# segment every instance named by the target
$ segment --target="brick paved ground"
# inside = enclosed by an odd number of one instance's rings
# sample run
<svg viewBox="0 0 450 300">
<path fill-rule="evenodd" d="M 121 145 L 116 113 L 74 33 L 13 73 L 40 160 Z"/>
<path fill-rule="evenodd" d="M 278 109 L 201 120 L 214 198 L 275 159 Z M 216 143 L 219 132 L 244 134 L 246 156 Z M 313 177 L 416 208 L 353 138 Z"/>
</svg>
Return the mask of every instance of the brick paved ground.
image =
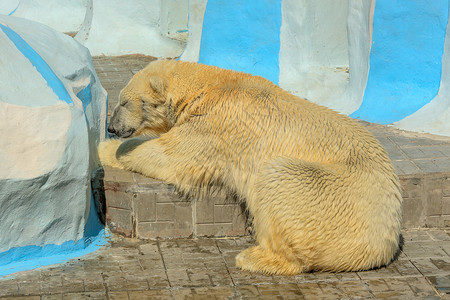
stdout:
<svg viewBox="0 0 450 300">
<path fill-rule="evenodd" d="M 222 239 L 186 239 L 153 241 L 147 242 L 122 238 L 115 236 L 109 245 L 96 252 L 63 264 L 15 274 L 0 279 L 0 299 L 7 299 L 442 299 L 450 299 L 450 229 L 424 229 L 420 230 L 405 230 L 403 234 L 405 242 L 402 252 L 398 259 L 387 267 L 372 271 L 349 273 L 314 273 L 288 277 L 255 275 L 236 269 L 234 260 L 235 254 L 254 243 L 249 237 Z M 365 124 L 377 137 L 388 151 L 399 174 L 411 179 L 405 194 L 412 216 L 418 211 L 424 210 L 433 218 L 433 209 L 439 209 L 435 213 L 450 215 L 450 195 L 449 180 L 446 174 L 450 171 L 450 141 L 446 139 L 401 132 L 382 126 Z M 109 94 L 109 110 L 117 103 L 119 91 L 135 73 L 154 58 L 128 55 L 127 57 L 105 57 L 93 58 L 101 82 Z M 433 201 L 427 206 L 416 205 L 417 195 L 431 193 Z M 441 217 L 439 225 L 447 225 Z M 434 177 L 428 178 L 431 173 Z"/>
<path fill-rule="evenodd" d="M 111 245 L 79 259 L 72 260 L 67 263 L 16 274 L 0 280 L 0 299 L 8 298 L 33 299 L 443 299 L 450 299 L 450 230 L 429 230 L 410 230 L 403 233 L 405 244 L 402 252 L 398 259 L 387 267 L 372 271 L 348 273 L 313 273 L 294 276 L 268 276 L 252 274 L 238 270 L 235 266 L 234 256 L 240 251 L 253 244 L 251 238 L 223 239 L 187 239 L 144 242 L 130 239 L 114 239 Z"/>
</svg>

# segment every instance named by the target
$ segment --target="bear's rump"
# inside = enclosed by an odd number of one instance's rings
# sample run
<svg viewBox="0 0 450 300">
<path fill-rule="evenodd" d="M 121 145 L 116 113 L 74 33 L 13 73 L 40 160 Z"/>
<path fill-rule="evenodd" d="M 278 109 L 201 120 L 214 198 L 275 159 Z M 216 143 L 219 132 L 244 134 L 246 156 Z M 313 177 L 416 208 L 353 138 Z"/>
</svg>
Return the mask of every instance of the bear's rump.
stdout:
<svg viewBox="0 0 450 300">
<path fill-rule="evenodd" d="M 388 263 L 398 248 L 398 238 L 393 233 L 398 232 L 400 224 L 396 213 L 383 216 L 370 216 L 372 206 L 376 210 L 383 210 L 390 205 L 393 200 L 388 197 L 396 197 L 395 192 L 387 192 L 379 189 L 378 185 L 370 181 L 373 177 L 353 173 L 345 166 L 308 162 L 297 159 L 279 157 L 271 160 L 260 171 L 256 180 L 255 189 L 248 200 L 249 211 L 254 217 L 254 228 L 262 235 L 257 237 L 259 243 L 265 243 L 277 251 L 285 248 L 287 244 L 295 254 L 312 269 L 329 270 L 351 270 L 368 268 Z M 366 197 L 377 197 L 376 202 Z M 389 209 L 395 212 L 395 206 Z"/>
</svg>

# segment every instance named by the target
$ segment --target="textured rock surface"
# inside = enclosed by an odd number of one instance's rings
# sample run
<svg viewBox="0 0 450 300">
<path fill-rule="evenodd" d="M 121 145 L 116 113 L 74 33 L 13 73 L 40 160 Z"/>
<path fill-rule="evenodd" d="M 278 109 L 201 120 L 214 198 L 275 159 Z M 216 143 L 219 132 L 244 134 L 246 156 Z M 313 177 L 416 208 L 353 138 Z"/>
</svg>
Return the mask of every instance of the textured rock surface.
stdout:
<svg viewBox="0 0 450 300">
<path fill-rule="evenodd" d="M 53 244 L 59 245 L 67 241 L 77 241 L 83 238 L 90 229 L 86 225 L 90 209 L 91 196 L 90 179 L 92 170 L 98 166 L 96 147 L 105 134 L 106 102 L 106 93 L 98 81 L 88 50 L 69 37 L 40 24 L 15 17 L 0 16 L 0 115 L 0 127 L 2 137 L 0 143 L 0 233 L 0 253 L 15 247 L 36 245 Z"/>
</svg>

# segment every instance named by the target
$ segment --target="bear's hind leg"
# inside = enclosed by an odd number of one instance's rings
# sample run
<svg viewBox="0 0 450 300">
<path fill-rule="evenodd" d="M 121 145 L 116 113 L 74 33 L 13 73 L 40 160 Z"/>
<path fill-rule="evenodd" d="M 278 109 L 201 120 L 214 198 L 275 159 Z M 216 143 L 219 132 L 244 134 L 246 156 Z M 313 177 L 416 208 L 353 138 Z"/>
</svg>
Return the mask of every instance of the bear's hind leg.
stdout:
<svg viewBox="0 0 450 300">
<path fill-rule="evenodd" d="M 293 275 L 308 271 L 308 268 L 294 256 L 288 257 L 284 254 L 278 254 L 269 249 L 265 249 L 258 245 L 244 250 L 236 256 L 236 265 L 243 270 L 267 274 L 288 275 Z"/>
</svg>

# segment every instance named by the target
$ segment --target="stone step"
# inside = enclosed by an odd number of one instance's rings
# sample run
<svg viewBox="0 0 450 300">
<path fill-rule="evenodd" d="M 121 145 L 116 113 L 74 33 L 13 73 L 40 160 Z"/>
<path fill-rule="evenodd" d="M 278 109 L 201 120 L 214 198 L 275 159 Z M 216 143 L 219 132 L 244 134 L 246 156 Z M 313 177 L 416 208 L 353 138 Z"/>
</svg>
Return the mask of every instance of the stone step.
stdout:
<svg viewBox="0 0 450 300">
<path fill-rule="evenodd" d="M 174 186 L 165 183 L 154 179 L 145 177 L 139 174 L 112 168 L 106 168 L 97 172 L 93 179 L 93 187 L 95 191 L 97 205 L 104 221 L 113 233 L 117 233 L 129 237 L 142 239 L 199 237 L 240 236 L 248 234 L 246 223 L 247 218 L 244 205 L 238 203 L 232 198 L 220 193 L 209 198 L 201 200 L 193 199 L 188 199 L 176 192 Z"/>
<path fill-rule="evenodd" d="M 247 223 L 247 218 L 244 205 L 239 204 L 234 198 L 219 194 L 203 200 L 192 199 L 188 200 L 175 191 L 173 186 L 160 181 L 145 177 L 139 174 L 112 168 L 106 168 L 97 172 L 93 179 L 96 201 L 104 220 L 111 231 L 129 237 L 133 237 L 141 239 L 203 237 L 240 236 L 249 234 Z M 442 228 L 450 226 L 450 172 L 435 172 L 437 173 L 399 174 L 404 200 L 403 213 L 403 228 L 407 229 L 429 227 Z"/>
</svg>

